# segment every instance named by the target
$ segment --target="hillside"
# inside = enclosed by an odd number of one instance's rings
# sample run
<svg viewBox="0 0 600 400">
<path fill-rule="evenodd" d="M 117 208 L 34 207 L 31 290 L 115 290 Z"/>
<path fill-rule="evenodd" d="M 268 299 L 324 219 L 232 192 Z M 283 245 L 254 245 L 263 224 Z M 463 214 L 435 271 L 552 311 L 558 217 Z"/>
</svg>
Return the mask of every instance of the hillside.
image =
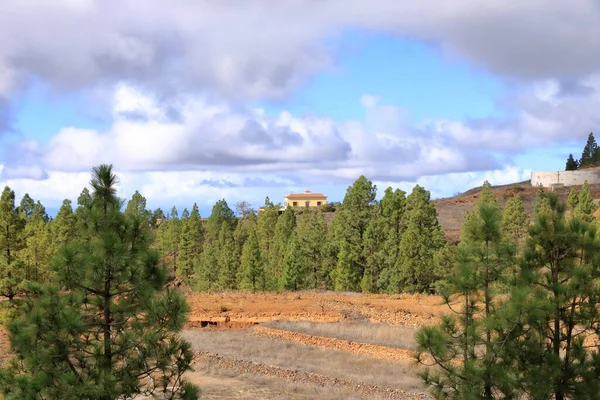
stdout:
<svg viewBox="0 0 600 400">
<path fill-rule="evenodd" d="M 476 187 L 456 196 L 449 198 L 434 200 L 434 203 L 437 210 L 439 220 L 448 238 L 453 241 L 458 240 L 460 233 L 461 222 L 466 213 L 472 209 L 477 200 L 482 187 Z M 522 182 L 499 186 L 491 187 L 497 201 L 503 206 L 508 199 L 516 195 L 521 197 L 523 202 L 526 213 L 531 216 L 535 199 L 536 188 L 531 186 L 530 181 L 528 180 Z M 561 188 L 555 191 L 559 196 L 562 201 L 566 202 L 569 193 L 572 188 L 581 189 L 581 185 Z M 597 202 L 600 198 L 600 184 L 589 186 L 593 197 Z"/>
</svg>

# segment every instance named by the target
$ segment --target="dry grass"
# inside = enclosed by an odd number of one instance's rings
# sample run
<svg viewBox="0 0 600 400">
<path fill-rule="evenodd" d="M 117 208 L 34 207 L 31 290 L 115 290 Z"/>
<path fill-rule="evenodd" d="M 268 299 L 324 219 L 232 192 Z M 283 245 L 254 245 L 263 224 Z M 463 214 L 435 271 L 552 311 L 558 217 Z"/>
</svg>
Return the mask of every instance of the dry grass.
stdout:
<svg viewBox="0 0 600 400">
<path fill-rule="evenodd" d="M 358 321 L 344 322 L 324 323 L 305 321 L 272 321 L 263 324 L 266 326 L 277 329 L 308 334 L 369 344 L 411 350 L 416 350 L 416 346 L 414 338 L 417 329 L 405 327 L 371 323 L 367 321 Z"/>
<path fill-rule="evenodd" d="M 182 337 L 191 342 L 195 350 L 217 353 L 226 356 L 260 363 L 277 365 L 283 368 L 300 370 L 329 376 L 333 376 L 356 382 L 362 382 L 383 387 L 402 389 L 408 391 L 423 391 L 424 387 L 418 375 L 419 368 L 414 362 L 390 361 L 378 359 L 366 356 L 356 355 L 337 350 L 306 346 L 291 342 L 274 340 L 253 334 L 252 330 L 246 329 L 236 331 L 210 330 L 206 331 L 198 330 L 183 331 Z"/>
<path fill-rule="evenodd" d="M 253 399 L 260 398 L 282 400 L 317 400 L 321 399 L 340 400 L 367 400 L 368 398 L 341 388 L 325 387 L 295 382 L 289 382 L 278 378 L 249 374 L 241 374 L 234 370 L 220 367 L 213 364 L 196 365 L 194 375 L 201 378 L 196 382 L 202 389 L 201 399 L 217 400 L 234 398 L 239 399 Z M 368 399 L 373 399 L 372 395 Z"/>
</svg>

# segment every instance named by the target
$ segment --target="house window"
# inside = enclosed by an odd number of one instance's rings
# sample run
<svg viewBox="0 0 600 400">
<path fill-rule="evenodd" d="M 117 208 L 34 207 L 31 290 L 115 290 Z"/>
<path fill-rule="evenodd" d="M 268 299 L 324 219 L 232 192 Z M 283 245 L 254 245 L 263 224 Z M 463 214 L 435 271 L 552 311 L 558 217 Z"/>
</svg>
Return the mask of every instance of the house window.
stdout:
<svg viewBox="0 0 600 400">
<path fill-rule="evenodd" d="M 317 203 L 317 206 L 321 206 L 322 204 L 321 200 L 320 202 L 319 200 Z"/>
<path fill-rule="evenodd" d="M 294 202 L 292 203 L 293 207 L 297 207 L 298 206 L 298 202 Z"/>
</svg>

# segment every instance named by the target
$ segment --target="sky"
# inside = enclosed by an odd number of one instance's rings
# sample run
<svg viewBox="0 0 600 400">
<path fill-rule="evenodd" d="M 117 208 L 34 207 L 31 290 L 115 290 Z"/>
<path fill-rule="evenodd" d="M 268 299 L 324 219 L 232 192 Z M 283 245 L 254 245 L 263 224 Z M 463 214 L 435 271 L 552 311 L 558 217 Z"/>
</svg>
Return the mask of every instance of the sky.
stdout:
<svg viewBox="0 0 600 400">
<path fill-rule="evenodd" d="M 88 183 L 93 165 L 112 163 L 120 179 L 119 194 L 128 199 L 138 189 L 147 199 L 148 208 L 190 208 L 195 202 L 206 217 L 215 201 L 224 198 L 232 206 L 243 199 L 258 209 L 266 197 L 281 203 L 285 194 L 307 190 L 326 193 L 329 201 L 342 201 L 348 186 L 362 174 L 373 181 L 381 194 L 388 185 L 409 192 L 417 183 L 430 191 L 433 198 L 448 197 L 483 183 L 505 184 L 529 179 L 532 170 L 563 170 L 569 152 L 578 158 L 588 135 L 600 125 L 600 4 L 597 0 L 541 1 L 472 0 L 400 2 L 396 0 L 174 0 L 170 2 L 123 0 L 2 0 L 0 22 L 0 185 L 12 187 L 19 199 L 26 193 L 55 211 L 65 198 L 74 201 Z"/>
</svg>

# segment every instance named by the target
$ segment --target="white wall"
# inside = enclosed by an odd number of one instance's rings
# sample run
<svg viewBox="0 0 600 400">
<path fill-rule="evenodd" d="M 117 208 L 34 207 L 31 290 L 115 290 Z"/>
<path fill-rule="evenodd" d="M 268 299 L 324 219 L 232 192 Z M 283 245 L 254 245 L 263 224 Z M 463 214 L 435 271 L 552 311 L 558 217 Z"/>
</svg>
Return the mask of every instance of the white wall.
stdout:
<svg viewBox="0 0 600 400">
<path fill-rule="evenodd" d="M 591 170 L 589 171 L 559 171 L 537 172 L 532 172 L 531 177 L 531 182 L 532 186 L 537 186 L 540 184 L 544 187 L 549 187 L 553 184 L 557 183 L 561 183 L 566 186 L 581 185 L 587 180 L 588 184 L 600 184 L 600 171 Z"/>
</svg>

